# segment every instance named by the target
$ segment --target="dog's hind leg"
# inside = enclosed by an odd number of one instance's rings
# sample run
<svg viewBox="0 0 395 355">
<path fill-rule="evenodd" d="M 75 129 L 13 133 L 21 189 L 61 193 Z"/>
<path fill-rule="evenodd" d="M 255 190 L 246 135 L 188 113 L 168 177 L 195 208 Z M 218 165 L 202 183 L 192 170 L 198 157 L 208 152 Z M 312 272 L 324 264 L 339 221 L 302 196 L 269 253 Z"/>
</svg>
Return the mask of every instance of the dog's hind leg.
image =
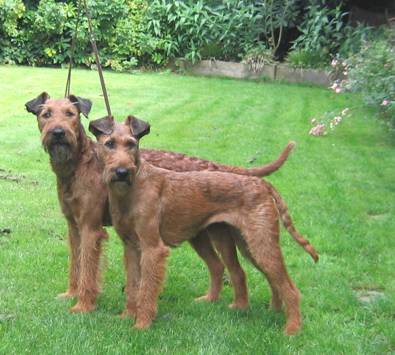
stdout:
<svg viewBox="0 0 395 355">
<path fill-rule="evenodd" d="M 249 304 L 248 297 L 248 293 L 246 281 L 246 275 L 239 262 L 236 249 L 235 240 L 232 235 L 237 232 L 232 228 L 225 224 L 214 224 L 209 226 L 208 230 L 210 237 L 214 244 L 216 249 L 220 254 L 223 261 L 227 269 L 228 269 L 234 291 L 234 301 L 228 306 L 232 309 L 247 309 Z"/>
<path fill-rule="evenodd" d="M 264 222 L 257 225 L 255 221 L 262 220 L 262 214 L 254 216 L 250 213 L 248 220 L 244 221 L 241 233 L 246 244 L 249 253 L 256 267 L 264 273 L 273 291 L 273 298 L 272 303 L 273 307 L 280 307 L 281 301 L 285 304 L 286 318 L 285 335 L 291 335 L 296 334 L 301 327 L 300 298 L 299 292 L 287 273 L 279 243 L 279 232 L 278 219 L 265 213 Z"/>
<path fill-rule="evenodd" d="M 206 295 L 199 297 L 194 300 L 198 301 L 215 301 L 219 299 L 219 295 L 221 291 L 223 283 L 224 266 L 215 251 L 212 245 L 208 235 L 207 230 L 203 230 L 194 238 L 189 241 L 191 245 L 200 257 L 203 259 L 207 266 L 210 274 L 210 285 Z"/>
</svg>

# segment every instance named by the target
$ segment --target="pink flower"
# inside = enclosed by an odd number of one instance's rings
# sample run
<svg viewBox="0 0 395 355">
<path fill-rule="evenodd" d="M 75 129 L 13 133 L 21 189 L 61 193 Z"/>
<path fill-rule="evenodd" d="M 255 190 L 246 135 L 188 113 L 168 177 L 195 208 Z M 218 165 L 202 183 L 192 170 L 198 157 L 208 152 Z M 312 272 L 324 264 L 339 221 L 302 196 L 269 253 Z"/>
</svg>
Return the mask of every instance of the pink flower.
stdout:
<svg viewBox="0 0 395 355">
<path fill-rule="evenodd" d="M 319 124 L 310 129 L 309 134 L 315 136 L 319 136 L 326 135 L 325 129 L 326 129 L 325 125 L 323 124 Z"/>
<path fill-rule="evenodd" d="M 384 99 L 381 104 L 382 106 L 386 106 L 390 104 L 390 101 L 386 99 Z"/>
<path fill-rule="evenodd" d="M 349 108 L 346 108 L 342 110 L 341 115 L 344 116 L 348 114 L 349 110 Z"/>
<path fill-rule="evenodd" d="M 340 93 L 342 91 L 340 87 L 338 87 L 335 89 L 335 93 Z"/>
<path fill-rule="evenodd" d="M 338 83 L 335 82 L 335 84 L 334 82 L 330 88 L 333 90 L 334 90 L 338 87 Z"/>
<path fill-rule="evenodd" d="M 334 67 L 338 64 L 338 61 L 335 59 L 334 58 L 331 62 L 331 66 Z"/>
</svg>

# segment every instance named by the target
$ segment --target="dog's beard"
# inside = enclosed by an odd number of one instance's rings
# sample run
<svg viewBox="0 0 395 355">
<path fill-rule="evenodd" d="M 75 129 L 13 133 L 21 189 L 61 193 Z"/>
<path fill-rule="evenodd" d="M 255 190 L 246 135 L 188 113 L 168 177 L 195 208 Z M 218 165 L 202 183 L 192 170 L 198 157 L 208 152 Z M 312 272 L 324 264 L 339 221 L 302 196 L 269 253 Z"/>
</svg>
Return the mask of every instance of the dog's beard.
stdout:
<svg viewBox="0 0 395 355">
<path fill-rule="evenodd" d="M 69 144 L 65 143 L 52 143 L 47 149 L 48 152 L 50 156 L 51 162 L 57 165 L 59 165 L 65 163 L 71 160 L 73 156 L 73 152 L 71 147 Z"/>
<path fill-rule="evenodd" d="M 127 187 L 131 186 L 131 182 L 130 178 L 125 179 L 121 179 L 115 176 L 113 177 L 112 177 L 110 181 L 110 185 L 113 187 L 121 189 Z"/>
</svg>

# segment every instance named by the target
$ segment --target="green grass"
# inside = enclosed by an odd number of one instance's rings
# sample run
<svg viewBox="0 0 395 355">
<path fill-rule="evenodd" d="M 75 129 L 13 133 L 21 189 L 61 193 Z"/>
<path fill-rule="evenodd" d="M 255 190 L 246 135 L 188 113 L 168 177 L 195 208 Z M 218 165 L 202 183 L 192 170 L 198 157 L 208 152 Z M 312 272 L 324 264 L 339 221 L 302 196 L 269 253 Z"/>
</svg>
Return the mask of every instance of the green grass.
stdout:
<svg viewBox="0 0 395 355">
<path fill-rule="evenodd" d="M 67 312 L 73 301 L 58 301 L 55 296 L 66 289 L 68 256 L 65 238 L 66 227 L 58 205 L 54 176 L 49 167 L 48 158 L 41 148 L 35 118 L 24 110 L 24 103 L 46 89 L 54 98 L 62 96 L 66 77 L 66 70 L 2 66 L 0 70 L 0 178 L 0 229 L 11 228 L 11 234 L 0 234 L 0 354 L 44 353 L 53 354 L 153 353 L 186 354 L 276 354 L 393 353 L 395 349 L 395 260 L 394 256 L 395 204 L 394 166 L 395 160 L 393 138 L 375 118 L 374 113 L 362 108 L 358 96 L 336 95 L 323 88 L 281 84 L 180 76 L 165 73 L 139 74 L 134 75 L 106 73 L 112 109 L 119 121 L 131 113 L 152 122 L 151 134 L 142 140 L 142 146 L 174 150 L 229 164 L 253 166 L 247 162 L 255 157 L 257 166 L 276 157 L 289 139 L 298 142 L 296 149 L 282 169 L 268 179 L 279 189 L 289 208 L 297 228 L 308 237 L 320 254 L 320 262 L 315 265 L 307 254 L 293 242 L 286 232 L 282 233 L 282 246 L 289 272 L 302 293 L 303 330 L 300 335 L 289 338 L 283 337 L 284 316 L 268 311 L 269 289 L 261 275 L 247 263 L 243 264 L 247 272 L 251 306 L 247 312 L 232 312 L 226 307 L 231 301 L 231 287 L 225 286 L 221 300 L 213 304 L 196 303 L 192 300 L 206 291 L 208 276 L 204 265 L 187 244 L 173 251 L 169 259 L 166 283 L 159 302 L 159 316 L 149 331 L 133 331 L 130 321 L 117 318 L 125 302 L 121 291 L 124 281 L 121 243 L 112 230 L 105 254 L 103 291 L 98 300 L 98 310 L 91 314 L 74 315 Z M 74 72 L 72 92 L 93 99 L 92 119 L 106 115 L 96 72 L 79 70 Z M 332 135 L 322 138 L 309 137 L 310 118 L 326 111 L 340 110 L 346 107 L 355 107 L 351 117 L 345 120 Z M 373 289 L 384 293 L 373 303 L 363 304 L 356 296 L 356 291 Z M 8 180 L 5 176 L 17 178 L 19 182 Z"/>
</svg>

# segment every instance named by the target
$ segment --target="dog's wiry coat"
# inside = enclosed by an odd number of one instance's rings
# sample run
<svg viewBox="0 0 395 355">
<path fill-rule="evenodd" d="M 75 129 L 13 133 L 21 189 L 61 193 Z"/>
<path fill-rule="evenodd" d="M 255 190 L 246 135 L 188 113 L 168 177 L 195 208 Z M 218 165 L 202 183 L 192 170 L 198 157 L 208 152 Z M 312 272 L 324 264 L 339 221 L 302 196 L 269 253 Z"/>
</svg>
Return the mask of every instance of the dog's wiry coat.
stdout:
<svg viewBox="0 0 395 355">
<path fill-rule="evenodd" d="M 317 262 L 318 256 L 312 246 L 295 230 L 285 204 L 272 185 L 258 178 L 219 172 L 189 172 L 179 173 L 155 167 L 142 159 L 139 154 L 138 141 L 141 137 L 149 132 L 150 125 L 129 115 L 124 124 L 117 124 L 110 117 L 91 122 L 90 128 L 100 142 L 99 157 L 104 163 L 104 180 L 109 188 L 110 209 L 114 227 L 125 243 L 127 278 L 127 300 L 126 313 L 136 316 L 135 328 L 144 328 L 149 326 L 157 313 L 157 300 L 164 279 L 166 258 L 169 254 L 169 246 L 176 246 L 184 241 L 192 239 L 201 231 L 224 223 L 239 232 L 227 237 L 234 239 L 240 249 L 267 278 L 272 289 L 272 306 L 278 310 L 284 304 L 286 308 L 286 322 L 285 333 L 289 335 L 297 333 L 301 325 L 301 318 L 299 306 L 299 292 L 289 277 L 284 263 L 279 243 L 279 209 L 285 226 L 295 239 Z"/>
<path fill-rule="evenodd" d="M 69 285 L 67 291 L 58 296 L 63 297 L 78 297 L 78 302 L 71 310 L 75 312 L 87 312 L 95 309 L 95 302 L 99 289 L 99 261 L 103 240 L 107 238 L 107 234 L 103 226 L 111 223 L 108 211 L 108 196 L 107 189 L 102 180 L 103 168 L 97 158 L 97 145 L 86 135 L 80 120 L 80 114 L 88 115 L 91 108 L 91 101 L 72 95 L 65 99 L 50 99 L 48 94 L 43 93 L 36 98 L 26 103 L 27 110 L 36 115 L 44 149 L 49 153 L 51 166 L 56 175 L 59 201 L 68 225 L 68 237 L 70 249 Z M 231 307 L 244 308 L 248 305 L 248 298 L 244 272 L 238 261 L 234 244 L 227 237 L 232 231 L 224 225 L 201 231 L 190 243 L 207 264 L 211 278 L 210 289 L 200 299 L 212 301 L 217 299 L 222 286 L 223 264 L 215 252 L 207 236 L 210 231 L 211 240 L 216 247 L 230 273 L 235 294 L 235 300 Z M 294 144 L 289 144 L 277 160 L 260 168 L 246 169 L 223 165 L 177 153 L 154 150 L 141 150 L 141 155 L 147 160 L 158 166 L 179 171 L 204 170 L 233 171 L 240 174 L 265 176 L 282 166 Z"/>
</svg>

